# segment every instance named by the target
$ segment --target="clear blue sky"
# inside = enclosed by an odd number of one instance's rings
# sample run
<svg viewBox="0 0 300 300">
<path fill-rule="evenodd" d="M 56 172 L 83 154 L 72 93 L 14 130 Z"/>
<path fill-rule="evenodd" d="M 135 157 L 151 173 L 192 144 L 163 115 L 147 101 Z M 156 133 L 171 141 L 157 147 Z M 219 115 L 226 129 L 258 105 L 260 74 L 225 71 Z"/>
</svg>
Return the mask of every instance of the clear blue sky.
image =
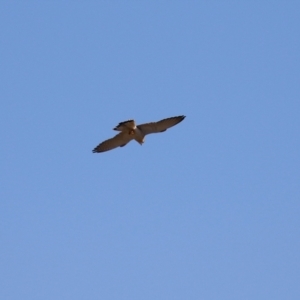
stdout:
<svg viewBox="0 0 300 300">
<path fill-rule="evenodd" d="M 0 205 L 0 300 L 100 299 L 187 300 L 212 299 L 233 300 L 300 299 L 300 22 L 298 1 L 2 1 L 0 5 L 0 96 L 1 174 Z M 133 118 L 141 123 L 183 114 L 187 116 L 183 122 L 164 133 L 148 136 L 143 147 L 133 141 L 125 147 L 101 154 L 93 154 L 92 150 L 97 144 L 115 133 L 112 128 L 122 121 Z"/>
</svg>

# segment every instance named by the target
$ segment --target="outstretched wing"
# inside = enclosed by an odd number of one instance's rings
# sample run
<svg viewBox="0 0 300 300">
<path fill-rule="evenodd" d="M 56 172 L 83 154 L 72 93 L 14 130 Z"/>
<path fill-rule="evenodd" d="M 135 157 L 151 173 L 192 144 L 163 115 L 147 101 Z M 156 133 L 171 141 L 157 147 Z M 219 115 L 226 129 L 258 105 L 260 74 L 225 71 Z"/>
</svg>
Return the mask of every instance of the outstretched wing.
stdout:
<svg viewBox="0 0 300 300">
<path fill-rule="evenodd" d="M 127 143 L 133 139 L 132 136 L 133 135 L 130 135 L 126 132 L 121 132 L 112 138 L 104 141 L 98 145 L 98 146 L 93 149 L 93 153 L 98 153 L 108 151 L 118 147 L 122 147 L 126 145 Z"/>
<path fill-rule="evenodd" d="M 161 120 L 161 121 L 149 123 L 142 124 L 137 126 L 142 132 L 145 135 L 153 133 L 157 133 L 166 131 L 169 128 L 181 122 L 185 117 L 186 116 L 175 116 L 177 117 L 173 117 Z"/>
<path fill-rule="evenodd" d="M 126 120 L 128 121 L 121 122 L 112 130 L 121 131 L 129 129 L 135 129 L 136 127 L 136 125 L 134 120 Z"/>
</svg>

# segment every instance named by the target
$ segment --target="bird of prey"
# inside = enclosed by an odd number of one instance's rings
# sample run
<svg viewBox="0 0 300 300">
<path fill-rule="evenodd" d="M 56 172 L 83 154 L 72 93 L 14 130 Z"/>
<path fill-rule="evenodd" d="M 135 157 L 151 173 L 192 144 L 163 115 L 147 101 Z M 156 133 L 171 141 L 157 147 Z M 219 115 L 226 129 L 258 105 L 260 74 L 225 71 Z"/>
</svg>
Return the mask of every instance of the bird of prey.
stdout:
<svg viewBox="0 0 300 300">
<path fill-rule="evenodd" d="M 141 146 L 144 142 L 144 138 L 147 134 L 164 132 L 169 128 L 181 122 L 185 117 L 183 114 L 182 116 L 178 116 L 164 119 L 157 122 L 146 123 L 140 125 L 136 125 L 134 120 L 128 120 L 120 123 L 113 129 L 117 131 L 121 131 L 117 135 L 110 139 L 104 141 L 94 148 L 93 151 L 95 153 L 99 153 L 111 150 L 118 147 L 123 147 L 132 140 L 136 140 Z"/>
</svg>

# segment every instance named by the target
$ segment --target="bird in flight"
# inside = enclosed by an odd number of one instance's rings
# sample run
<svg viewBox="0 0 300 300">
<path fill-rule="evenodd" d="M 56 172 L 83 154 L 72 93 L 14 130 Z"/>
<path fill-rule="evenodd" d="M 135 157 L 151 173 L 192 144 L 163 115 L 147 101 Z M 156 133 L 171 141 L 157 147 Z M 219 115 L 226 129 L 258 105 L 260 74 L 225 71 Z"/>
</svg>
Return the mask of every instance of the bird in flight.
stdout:
<svg viewBox="0 0 300 300">
<path fill-rule="evenodd" d="M 185 116 L 184 115 L 178 116 L 164 119 L 157 122 L 146 123 L 144 124 L 136 125 L 134 120 L 128 120 L 120 123 L 113 129 L 117 131 L 121 131 L 117 135 L 110 139 L 104 141 L 94 148 L 93 151 L 95 153 L 99 153 L 111 150 L 118 147 L 123 147 L 132 140 L 136 140 L 141 146 L 144 142 L 144 137 L 148 134 L 164 132 L 169 128 L 179 123 L 184 120 Z"/>
</svg>

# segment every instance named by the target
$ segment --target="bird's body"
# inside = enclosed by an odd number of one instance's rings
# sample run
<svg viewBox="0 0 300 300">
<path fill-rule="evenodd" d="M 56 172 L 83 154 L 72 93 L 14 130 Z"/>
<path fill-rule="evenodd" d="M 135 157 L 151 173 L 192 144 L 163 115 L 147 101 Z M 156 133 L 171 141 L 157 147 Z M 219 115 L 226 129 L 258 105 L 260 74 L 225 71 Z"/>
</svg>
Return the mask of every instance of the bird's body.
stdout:
<svg viewBox="0 0 300 300">
<path fill-rule="evenodd" d="M 144 142 L 144 139 L 147 134 L 163 132 L 182 121 L 186 116 L 176 116 L 178 117 L 173 117 L 162 120 L 158 122 L 147 123 L 139 125 L 136 125 L 134 120 L 128 120 L 120 123 L 113 129 L 120 132 L 116 136 L 101 143 L 93 149 L 93 152 L 96 153 L 108 151 L 118 147 L 123 147 L 132 140 L 136 140 L 141 146 Z"/>
<path fill-rule="evenodd" d="M 133 140 L 134 138 L 139 144 L 143 144 L 144 142 L 144 136 L 145 136 L 139 128 L 140 127 L 136 126 L 134 120 L 127 120 L 129 121 L 122 122 L 117 125 L 114 129 L 114 130 L 124 132 L 128 132 L 129 136 L 130 134 Z"/>
<path fill-rule="evenodd" d="M 145 133 L 144 135 L 143 132 L 138 128 L 140 127 L 136 127 L 136 129 L 134 131 L 134 138 L 141 146 L 144 142 Z"/>
</svg>

